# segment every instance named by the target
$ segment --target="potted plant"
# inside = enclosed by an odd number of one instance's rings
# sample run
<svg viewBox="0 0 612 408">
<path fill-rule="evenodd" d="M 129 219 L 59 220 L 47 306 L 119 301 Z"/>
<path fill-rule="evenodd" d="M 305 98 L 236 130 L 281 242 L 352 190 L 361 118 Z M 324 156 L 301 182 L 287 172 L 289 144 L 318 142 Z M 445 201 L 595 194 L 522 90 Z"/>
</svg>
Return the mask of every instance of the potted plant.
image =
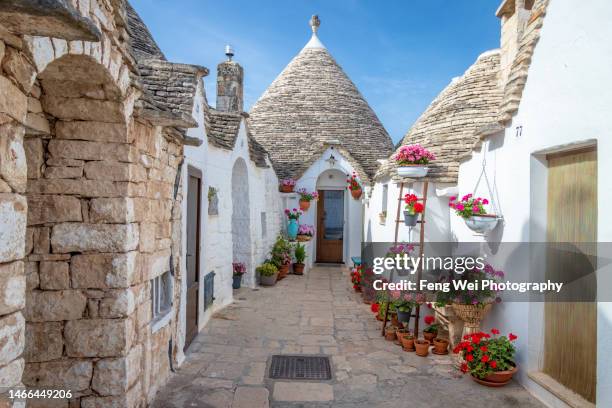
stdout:
<svg viewBox="0 0 612 408">
<path fill-rule="evenodd" d="M 433 352 L 435 354 L 441 355 L 445 355 L 448 354 L 448 348 L 449 342 L 448 340 L 437 337 L 433 339 L 433 343 L 434 347 Z"/>
<path fill-rule="evenodd" d="M 305 266 L 304 262 L 306 257 L 306 250 L 304 245 L 297 244 L 294 251 L 294 255 L 296 260 L 293 266 L 293 270 L 294 274 L 299 275 L 303 275 L 304 268 Z"/>
<path fill-rule="evenodd" d="M 456 196 L 450 197 L 449 206 L 455 210 L 456 214 L 464 219 L 466 226 L 475 232 L 483 234 L 493 230 L 499 221 L 499 217 L 494 214 L 488 214 L 484 206 L 490 204 L 487 198 L 475 197 L 471 194 L 467 194 L 459 201 Z"/>
<path fill-rule="evenodd" d="M 404 333 L 400 339 L 402 346 L 403 350 L 406 351 L 410 352 L 415 350 L 414 336 L 412 333 L 408 332 Z"/>
<path fill-rule="evenodd" d="M 280 191 L 284 193 L 289 193 L 293 192 L 296 182 L 297 181 L 292 178 L 285 178 L 287 179 L 282 179 L 280 182 Z"/>
<path fill-rule="evenodd" d="M 387 326 L 385 329 L 385 339 L 388 341 L 392 341 L 396 340 L 396 335 L 397 327 L 392 325 L 391 326 Z"/>
<path fill-rule="evenodd" d="M 353 289 L 357 292 L 361 292 L 362 275 L 361 272 L 361 265 L 356 265 L 352 270 L 350 274 L 351 282 L 353 286 Z"/>
<path fill-rule="evenodd" d="M 435 317 L 431 315 L 428 315 L 424 317 L 424 322 L 428 325 L 423 331 L 424 338 L 429 341 L 432 342 L 435 337 L 436 339 L 438 332 L 439 328 L 439 324 L 435 323 L 434 324 L 435 318 Z"/>
<path fill-rule="evenodd" d="M 313 192 L 309 192 L 304 188 L 302 188 L 297 191 L 300 197 L 299 201 L 300 209 L 303 211 L 307 211 L 310 207 L 311 201 L 319 199 L 318 198 L 318 192 L 314 191 Z"/>
<path fill-rule="evenodd" d="M 234 262 L 233 264 L 232 262 L 233 272 L 233 281 L 232 285 L 233 289 L 239 289 L 241 286 L 241 281 L 242 277 L 246 272 L 246 267 L 244 263 L 240 262 Z"/>
<path fill-rule="evenodd" d="M 390 291 L 390 298 L 392 302 L 393 308 L 396 312 L 398 321 L 404 323 L 408 323 L 410 320 L 413 308 L 416 304 L 413 293 L 407 292 L 402 292 L 398 290 L 393 290 L 395 291 Z"/>
<path fill-rule="evenodd" d="M 312 225 L 304 224 L 300 224 L 298 228 L 297 237 L 297 241 L 302 242 L 306 242 L 311 240 L 314 234 L 314 226 Z"/>
<path fill-rule="evenodd" d="M 427 165 L 430 161 L 435 160 L 435 155 L 418 144 L 414 145 L 409 145 L 401 146 L 397 152 L 393 157 L 397 165 L 397 172 L 400 177 L 407 177 L 418 178 L 426 176 L 429 169 Z"/>
<path fill-rule="evenodd" d="M 491 265 L 486 264 L 482 270 L 477 268 L 466 271 L 460 274 L 454 272 L 448 279 L 467 282 L 462 284 L 451 282 L 450 290 L 444 292 L 440 291 L 436 293 L 436 306 L 441 306 L 450 304 L 455 315 L 464 322 L 463 334 L 469 334 L 480 331 L 480 324 L 494 303 L 498 303 L 502 300 L 497 296 L 497 292 L 489 288 L 483 289 L 480 282 L 485 280 L 497 283 L 504 277 L 504 272 L 495 270 Z M 470 290 L 466 287 L 472 283 L 479 286 L 480 290 Z"/>
<path fill-rule="evenodd" d="M 418 197 L 413 194 L 406 194 L 404 198 L 405 205 L 404 216 L 404 225 L 414 227 L 417 223 L 418 218 L 420 214 L 424 212 L 424 207 L 422 203 L 418 202 Z"/>
<path fill-rule="evenodd" d="M 277 280 L 278 273 L 278 269 L 272 262 L 266 262 L 260 266 L 256 268 L 256 272 L 260 273 L 260 282 L 262 286 L 274 286 Z"/>
<path fill-rule="evenodd" d="M 272 248 L 271 253 L 271 261 L 277 268 L 279 273 L 278 280 L 284 279 L 288 275 L 289 267 L 291 263 L 291 251 L 292 249 L 288 241 L 282 236 L 278 236 L 276 241 Z"/>
<path fill-rule="evenodd" d="M 453 350 L 454 353 L 459 353 L 464 361 L 461 366 L 461 371 L 465 373 L 469 372 L 473 380 L 484 385 L 497 387 L 505 385 L 510 382 L 513 376 L 518 370 L 518 368 L 514 360 L 515 351 L 514 342 L 518 337 L 512 333 L 507 336 L 500 336 L 500 330 L 493 328 L 491 334 L 483 332 L 479 332 L 464 336 L 464 341 L 460 342 Z"/>
<path fill-rule="evenodd" d="M 416 348 L 416 354 L 422 357 L 428 356 L 429 352 L 430 343 L 428 340 L 422 339 L 416 339 L 418 340 L 414 340 L 415 350 Z"/>
<path fill-rule="evenodd" d="M 387 215 L 387 211 L 385 210 L 379 213 L 379 220 L 380 224 L 385 224 L 386 222 Z"/>
<path fill-rule="evenodd" d="M 348 188 L 351 192 L 352 197 L 357 200 L 361 199 L 362 193 L 362 187 L 358 177 L 356 173 L 354 172 L 353 171 L 352 175 L 347 175 L 348 179 L 347 177 Z"/>
<path fill-rule="evenodd" d="M 298 224 L 299 217 L 303 214 L 301 211 L 294 208 L 293 210 L 285 209 L 285 213 L 288 219 L 287 234 L 290 240 L 293 241 L 296 239 L 299 227 Z"/>
<path fill-rule="evenodd" d="M 396 258 L 398 255 L 403 258 L 404 255 L 412 256 L 410 254 L 414 251 L 415 245 L 408 243 L 398 243 L 390 247 L 388 252 L 385 256 L 392 258 Z M 402 269 L 395 269 L 399 277 L 400 276 L 404 276 L 409 275 L 412 270 L 411 266 L 406 266 L 406 269 L 400 268 Z"/>
</svg>

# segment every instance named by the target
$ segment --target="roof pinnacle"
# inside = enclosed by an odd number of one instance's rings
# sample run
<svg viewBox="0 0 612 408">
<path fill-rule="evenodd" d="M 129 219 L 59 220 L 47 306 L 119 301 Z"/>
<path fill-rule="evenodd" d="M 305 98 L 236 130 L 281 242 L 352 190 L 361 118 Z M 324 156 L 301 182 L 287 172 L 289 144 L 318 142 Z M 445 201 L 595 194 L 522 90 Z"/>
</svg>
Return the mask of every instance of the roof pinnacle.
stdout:
<svg viewBox="0 0 612 408">
<path fill-rule="evenodd" d="M 312 30 L 313 34 L 316 34 L 318 29 L 320 26 L 320 20 L 318 16 L 319 15 L 314 14 L 316 15 L 312 15 L 311 20 L 310 18 L 309 24 Z"/>
</svg>

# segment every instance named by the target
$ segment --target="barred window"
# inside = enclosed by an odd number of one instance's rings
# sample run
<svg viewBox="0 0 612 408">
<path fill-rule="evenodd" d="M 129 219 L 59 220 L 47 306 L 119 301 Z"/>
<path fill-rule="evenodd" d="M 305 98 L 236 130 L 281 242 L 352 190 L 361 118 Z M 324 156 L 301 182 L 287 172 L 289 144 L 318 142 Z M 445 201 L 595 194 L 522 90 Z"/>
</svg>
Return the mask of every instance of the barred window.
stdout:
<svg viewBox="0 0 612 408">
<path fill-rule="evenodd" d="M 168 271 L 159 276 L 158 276 L 151 281 L 152 316 L 154 322 L 161 319 L 167 315 L 168 315 L 172 307 L 172 281 L 170 272 Z"/>
</svg>

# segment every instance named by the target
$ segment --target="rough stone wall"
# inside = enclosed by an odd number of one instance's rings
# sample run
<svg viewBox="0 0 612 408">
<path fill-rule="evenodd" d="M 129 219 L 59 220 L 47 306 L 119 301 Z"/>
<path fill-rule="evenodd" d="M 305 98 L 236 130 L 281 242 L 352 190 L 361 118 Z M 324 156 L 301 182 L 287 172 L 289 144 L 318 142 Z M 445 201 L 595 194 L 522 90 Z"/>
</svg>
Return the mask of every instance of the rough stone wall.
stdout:
<svg viewBox="0 0 612 408">
<path fill-rule="evenodd" d="M 96 24 L 104 34 L 101 42 L 72 41 L 16 35 L 0 28 L 0 387 L 12 387 L 21 385 L 72 390 L 72 401 L 53 401 L 55 407 L 141 407 L 165 380 L 169 370 L 168 345 L 175 332 L 176 318 L 154 333 L 151 329 L 151 279 L 171 269 L 172 260 L 175 280 L 180 278 L 180 193 L 175 197 L 175 179 L 184 150 L 164 129 L 134 120 L 131 109 L 140 92 L 132 86 L 133 64 L 125 49 L 123 28 L 116 25 L 118 18 L 114 1 L 75 1 L 77 9 Z M 28 406 L 48 406 L 43 399 Z"/>
</svg>

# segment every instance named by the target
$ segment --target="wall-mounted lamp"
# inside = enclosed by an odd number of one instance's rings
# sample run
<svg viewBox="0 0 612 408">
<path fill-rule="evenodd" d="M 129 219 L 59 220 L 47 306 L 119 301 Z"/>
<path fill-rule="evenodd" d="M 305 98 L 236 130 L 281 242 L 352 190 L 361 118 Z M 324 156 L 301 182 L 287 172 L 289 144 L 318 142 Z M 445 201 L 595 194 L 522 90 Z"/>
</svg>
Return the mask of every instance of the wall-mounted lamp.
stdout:
<svg viewBox="0 0 612 408">
<path fill-rule="evenodd" d="M 326 162 L 328 162 L 330 166 L 330 167 L 334 167 L 337 162 L 337 160 L 333 154 L 333 152 L 327 160 L 326 158 Z"/>
</svg>

